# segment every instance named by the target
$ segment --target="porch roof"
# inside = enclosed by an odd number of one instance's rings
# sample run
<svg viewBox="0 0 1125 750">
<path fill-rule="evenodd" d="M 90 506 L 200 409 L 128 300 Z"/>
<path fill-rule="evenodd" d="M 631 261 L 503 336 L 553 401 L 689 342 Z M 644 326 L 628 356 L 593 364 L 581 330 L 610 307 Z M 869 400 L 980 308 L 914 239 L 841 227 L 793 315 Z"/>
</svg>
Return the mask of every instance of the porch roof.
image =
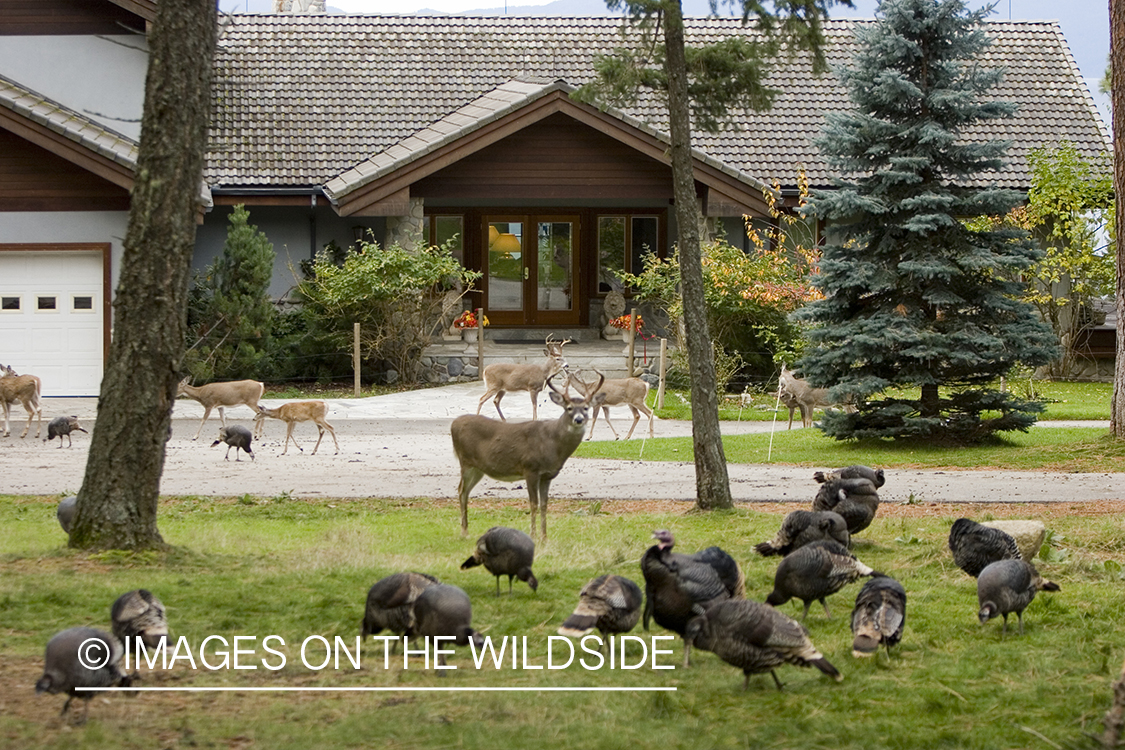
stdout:
<svg viewBox="0 0 1125 750">
<path fill-rule="evenodd" d="M 592 79 L 594 58 L 622 45 L 620 18 L 234 15 L 226 17 L 216 54 L 211 143 L 206 174 L 209 184 L 231 188 L 331 184 L 333 190 L 344 189 L 355 179 L 344 175 L 371 159 L 368 169 L 380 169 L 405 157 L 403 144 L 512 81 L 560 81 L 574 88 Z M 1087 156 L 1109 152 L 1110 140 L 1056 21 L 1001 21 L 984 25 L 994 42 L 981 63 L 1008 69 L 994 96 L 1020 104 L 1016 117 L 984 124 L 964 133 L 967 140 L 1011 139 L 1009 164 L 997 174 L 980 176 L 977 181 L 1025 190 L 1030 181 L 1026 158 L 1031 149 L 1069 139 Z M 850 107 L 846 92 L 833 73 L 814 78 L 807 59 L 780 60 L 768 83 L 780 92 L 769 112 L 746 112 L 719 134 L 695 133 L 696 148 L 734 173 L 761 182 L 795 183 L 798 167 L 803 164 L 813 185 L 828 185 L 833 175 L 813 143 L 827 112 Z M 858 48 L 853 30 L 866 22 L 848 19 L 827 22 L 828 58 L 832 66 L 845 65 Z M 667 130 L 665 109 L 657 97 L 647 94 L 614 116 L 658 134 Z M 753 34 L 735 18 L 687 19 L 688 43 Z"/>
</svg>

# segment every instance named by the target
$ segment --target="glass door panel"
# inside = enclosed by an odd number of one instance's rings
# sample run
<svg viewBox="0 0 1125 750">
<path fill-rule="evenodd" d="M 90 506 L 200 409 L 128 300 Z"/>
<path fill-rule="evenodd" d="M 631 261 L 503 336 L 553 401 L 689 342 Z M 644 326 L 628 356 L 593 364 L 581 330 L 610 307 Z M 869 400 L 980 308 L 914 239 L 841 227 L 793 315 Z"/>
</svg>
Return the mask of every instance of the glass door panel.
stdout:
<svg viewBox="0 0 1125 750">
<path fill-rule="evenodd" d="M 549 221 L 539 221 L 537 233 L 538 250 L 537 257 L 537 311 L 569 311 L 573 309 L 573 296 L 572 291 L 574 251 L 574 226 L 572 222 Z"/>
<path fill-rule="evenodd" d="M 522 311 L 524 307 L 524 292 L 525 264 L 522 221 L 490 221 L 488 225 L 487 249 L 485 266 L 487 279 L 488 307 L 489 311 Z"/>
</svg>

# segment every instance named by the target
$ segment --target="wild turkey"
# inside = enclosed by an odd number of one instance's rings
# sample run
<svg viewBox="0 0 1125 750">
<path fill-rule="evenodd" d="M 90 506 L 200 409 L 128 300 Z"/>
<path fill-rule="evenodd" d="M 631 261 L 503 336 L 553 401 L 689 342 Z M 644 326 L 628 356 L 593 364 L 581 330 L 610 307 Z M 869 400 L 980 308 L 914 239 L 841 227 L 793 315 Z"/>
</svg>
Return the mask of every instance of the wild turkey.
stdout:
<svg viewBox="0 0 1125 750">
<path fill-rule="evenodd" d="M 132 680 L 120 670 L 120 662 L 124 654 L 123 646 L 117 638 L 102 631 L 86 627 L 75 627 L 60 632 L 51 638 L 46 647 L 44 673 L 36 683 L 35 690 L 37 694 L 45 692 L 52 694 L 66 693 L 68 697 L 60 713 L 65 715 L 73 698 L 80 697 L 86 702 L 86 713 L 90 701 L 97 693 L 89 691 L 78 692 L 78 688 L 129 686 Z M 90 668 L 95 664 L 104 663 L 100 667 Z"/>
<path fill-rule="evenodd" d="M 64 532 L 69 535 L 71 526 L 76 512 L 76 508 L 77 496 L 67 496 L 58 504 L 56 512 L 57 518 Z"/>
<path fill-rule="evenodd" d="M 985 526 L 966 518 L 959 518 L 951 526 L 948 543 L 956 565 L 975 579 L 986 566 L 995 561 L 1007 559 L 1021 560 L 1021 553 L 1015 539 L 1003 531 Z"/>
<path fill-rule="evenodd" d="M 414 572 L 401 572 L 386 577 L 376 582 L 369 590 L 366 601 L 364 618 L 361 627 L 362 637 L 379 633 L 386 628 L 397 635 L 413 636 L 415 622 L 413 611 L 414 604 L 424 590 L 440 583 L 438 579 L 430 575 Z"/>
<path fill-rule="evenodd" d="M 454 644 L 461 646 L 469 645 L 470 639 L 478 648 L 484 645 L 483 638 L 471 626 L 472 614 L 471 603 L 467 594 L 458 587 L 446 584 L 436 584 L 423 590 L 414 603 L 414 631 L 417 636 L 432 638 L 439 636 L 452 637 Z M 438 654 L 438 664 L 445 665 L 444 655 Z M 445 674 L 439 668 L 438 675 Z"/>
<path fill-rule="evenodd" d="M 812 511 L 834 511 L 844 518 L 850 535 L 854 535 L 868 527 L 874 518 L 878 508 L 879 500 L 875 483 L 863 477 L 831 478 L 822 484 L 812 504 Z"/>
<path fill-rule="evenodd" d="M 674 537 L 668 530 L 658 530 L 652 535 L 659 542 L 647 550 L 641 560 L 641 567 L 645 580 L 645 607 L 643 615 L 644 628 L 648 630 L 650 620 L 654 619 L 658 625 L 683 636 L 688 622 L 693 617 L 702 613 L 711 603 L 732 598 L 741 598 L 744 594 L 744 579 L 737 563 L 726 553 L 717 547 L 708 548 L 694 555 L 673 553 Z M 690 642 L 685 639 L 684 666 L 688 667 L 690 658 Z"/>
<path fill-rule="evenodd" d="M 863 478 L 872 482 L 877 489 L 885 484 L 885 475 L 883 469 L 875 469 L 862 465 L 853 465 L 846 467 L 832 470 L 828 472 L 814 472 L 814 479 L 819 483 L 825 483 L 832 480 Z"/>
<path fill-rule="evenodd" d="M 169 633 L 165 607 L 149 590 L 139 589 L 122 594 L 112 605 L 111 616 L 113 634 L 124 644 L 131 649 L 133 644 L 128 638 L 140 637 L 145 645 L 152 648 L 159 647 L 162 639 L 166 639 Z"/>
<path fill-rule="evenodd" d="M 844 679 L 833 665 L 814 647 L 808 636 L 808 632 L 802 625 L 770 606 L 757 602 L 745 600 L 729 600 L 716 603 L 688 623 L 684 638 L 700 648 L 712 652 L 728 663 L 742 669 L 745 675 L 744 690 L 748 687 L 750 675 L 769 671 L 778 689 L 783 689 L 775 671 L 775 667 L 787 663 L 805 667 L 814 666 L 837 681 Z"/>
<path fill-rule="evenodd" d="M 528 584 L 533 591 L 537 590 L 538 582 L 531 569 L 534 557 L 535 545 L 531 537 L 522 531 L 506 527 L 492 527 L 478 539 L 473 554 L 461 566 L 462 571 L 482 564 L 496 579 L 496 596 L 500 596 L 500 576 L 505 575 L 509 576 L 509 596 L 512 592 L 512 578 L 517 577 Z"/>
<path fill-rule="evenodd" d="M 813 542 L 828 539 L 836 541 L 846 547 L 851 543 L 846 521 L 838 513 L 831 511 L 815 511 L 797 510 L 786 515 L 779 530 L 773 540 L 757 544 L 755 549 L 761 556 L 787 555 L 793 551 Z"/>
<path fill-rule="evenodd" d="M 861 577 L 875 574 L 873 569 L 859 561 L 844 547 L 835 541 L 819 541 L 798 549 L 783 559 L 776 570 L 774 588 L 765 602 L 775 607 L 787 603 L 792 597 L 804 601 L 802 620 L 806 618 L 812 601 L 820 601 L 824 607 L 827 618 L 831 617 L 826 601 L 826 597 L 839 591 L 846 585 Z"/>
<path fill-rule="evenodd" d="M 992 618 L 1002 616 L 1004 620 L 1002 637 L 1006 636 L 1007 615 L 1015 611 L 1019 621 L 1019 633 L 1023 635 L 1022 613 L 1040 590 L 1053 592 L 1061 590 L 1057 584 L 1043 579 L 1035 567 L 1026 561 L 1009 559 L 997 561 L 989 564 L 980 572 L 978 583 L 979 620 L 983 626 Z"/>
<path fill-rule="evenodd" d="M 630 579 L 617 575 L 608 574 L 593 579 L 583 586 L 579 594 L 579 601 L 574 611 L 557 631 L 561 635 L 580 638 L 596 628 L 601 634 L 605 643 L 605 635 L 629 632 L 637 623 L 641 614 L 643 599 L 642 593 L 638 585 Z"/>
<path fill-rule="evenodd" d="M 857 596 L 851 620 L 851 629 L 854 635 L 853 646 L 853 655 L 857 657 L 872 656 L 881 644 L 885 645 L 889 657 L 890 648 L 901 640 L 905 621 L 906 593 L 901 583 L 886 575 L 876 575 L 864 585 Z"/>
<path fill-rule="evenodd" d="M 255 457 L 251 449 L 252 434 L 250 430 L 244 426 L 235 424 L 221 427 L 218 434 L 218 439 L 212 443 L 211 448 L 223 443 L 228 446 L 225 454 L 224 459 L 229 461 L 229 447 L 236 447 L 236 461 L 240 460 L 240 452 L 245 451 L 253 461 Z"/>
</svg>

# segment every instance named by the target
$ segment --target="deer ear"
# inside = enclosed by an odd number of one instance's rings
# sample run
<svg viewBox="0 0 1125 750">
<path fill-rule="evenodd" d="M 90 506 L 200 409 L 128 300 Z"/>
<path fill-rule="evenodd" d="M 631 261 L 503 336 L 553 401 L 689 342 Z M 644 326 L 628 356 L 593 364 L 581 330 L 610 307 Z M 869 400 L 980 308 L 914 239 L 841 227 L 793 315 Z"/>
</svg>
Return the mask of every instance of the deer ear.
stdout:
<svg viewBox="0 0 1125 750">
<path fill-rule="evenodd" d="M 563 396 L 557 392 L 551 391 L 549 395 L 552 401 L 557 404 L 565 407 L 566 404 Z"/>
</svg>

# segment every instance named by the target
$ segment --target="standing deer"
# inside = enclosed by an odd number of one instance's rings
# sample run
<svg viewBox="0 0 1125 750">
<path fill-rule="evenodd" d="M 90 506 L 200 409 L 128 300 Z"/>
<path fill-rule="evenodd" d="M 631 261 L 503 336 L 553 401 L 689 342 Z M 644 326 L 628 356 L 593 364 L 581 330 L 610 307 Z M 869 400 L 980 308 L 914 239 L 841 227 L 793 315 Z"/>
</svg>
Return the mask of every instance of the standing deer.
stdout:
<svg viewBox="0 0 1125 750">
<path fill-rule="evenodd" d="M 225 427 L 224 407 L 231 407 L 239 405 L 245 405 L 256 411 L 259 407 L 259 401 L 264 393 L 264 384 L 258 381 L 246 380 L 212 383 L 197 387 L 190 385 L 190 378 L 185 378 L 179 383 L 176 396 L 186 396 L 199 402 L 204 408 L 204 414 L 196 435 L 193 440 L 197 439 L 213 408 L 218 408 L 221 424 Z M 260 425 L 256 420 L 255 438 L 259 435 Z"/>
<path fill-rule="evenodd" d="M 287 429 L 285 446 L 282 455 L 286 454 L 290 439 L 302 453 L 303 450 L 292 436 L 295 423 L 309 421 L 315 422 L 319 432 L 317 443 L 312 452 L 314 456 L 326 430 L 331 434 L 338 454 L 339 447 L 334 428 L 326 421 L 327 407 L 326 402 L 319 400 L 311 400 L 287 403 L 275 408 L 269 408 L 257 405 L 258 414 L 255 418 L 256 434 L 260 433 L 260 425 L 267 417 L 282 420 L 287 423 Z"/>
<path fill-rule="evenodd" d="M 33 375 L 19 375 L 9 366 L 0 365 L 0 406 L 3 412 L 4 422 L 4 437 L 10 436 L 10 406 L 20 400 L 28 415 L 28 420 L 24 430 L 20 437 L 25 438 L 29 430 L 33 417 L 38 416 L 36 438 L 39 438 L 42 427 L 42 411 L 40 403 L 41 389 L 41 382 L 39 378 Z"/>
<path fill-rule="evenodd" d="M 642 413 L 648 417 L 649 437 L 654 437 L 653 425 L 654 413 L 645 403 L 649 387 L 648 383 L 637 377 L 605 380 L 600 389 L 605 398 L 601 408 L 606 423 L 610 428 L 616 440 L 619 436 L 609 419 L 609 406 L 627 405 L 635 418 L 625 439 L 630 439 L 638 423 Z M 569 380 L 579 392 L 585 395 L 593 384 L 585 382 L 576 376 Z M 598 416 L 598 409 L 594 409 L 587 440 L 591 440 Z M 602 374 L 595 370 L 599 376 Z"/>
<path fill-rule="evenodd" d="M 783 362 L 779 382 L 778 391 L 780 400 L 789 408 L 789 424 L 787 428 L 791 429 L 794 410 L 799 408 L 803 427 L 812 427 L 814 408 L 825 408 L 840 405 L 848 412 L 855 411 L 855 407 L 848 402 L 838 402 L 829 398 L 829 389 L 823 388 L 815 388 L 809 385 L 807 381 L 798 377 Z"/>
<path fill-rule="evenodd" d="M 500 409 L 500 402 L 507 391 L 529 391 L 533 409 L 533 420 L 537 419 L 537 398 L 548 378 L 568 367 L 562 353 L 562 348 L 570 339 L 554 343 L 548 335 L 544 352 L 545 360 L 537 364 L 495 363 L 486 367 L 482 373 L 486 386 L 486 391 L 479 401 L 476 414 L 479 415 L 484 402 L 491 396 L 495 395 L 494 403 L 501 420 L 506 421 Z"/>
<path fill-rule="evenodd" d="M 563 407 L 564 411 L 557 420 L 508 423 L 477 415 L 463 415 L 452 421 L 451 432 L 454 452 L 460 463 L 461 473 L 458 487 L 462 536 L 467 535 L 467 504 L 470 491 L 485 475 L 501 481 L 525 481 L 528 492 L 531 517 L 531 535 L 536 535 L 536 513 L 541 514 L 541 539 L 547 540 L 546 515 L 550 482 L 557 476 L 566 461 L 582 441 L 590 409 L 598 409 L 606 397 L 598 391 L 605 379 L 602 375 L 586 397 L 568 395 L 568 389 L 560 391 L 552 384 L 552 375 L 545 380 L 553 402 Z"/>
</svg>

